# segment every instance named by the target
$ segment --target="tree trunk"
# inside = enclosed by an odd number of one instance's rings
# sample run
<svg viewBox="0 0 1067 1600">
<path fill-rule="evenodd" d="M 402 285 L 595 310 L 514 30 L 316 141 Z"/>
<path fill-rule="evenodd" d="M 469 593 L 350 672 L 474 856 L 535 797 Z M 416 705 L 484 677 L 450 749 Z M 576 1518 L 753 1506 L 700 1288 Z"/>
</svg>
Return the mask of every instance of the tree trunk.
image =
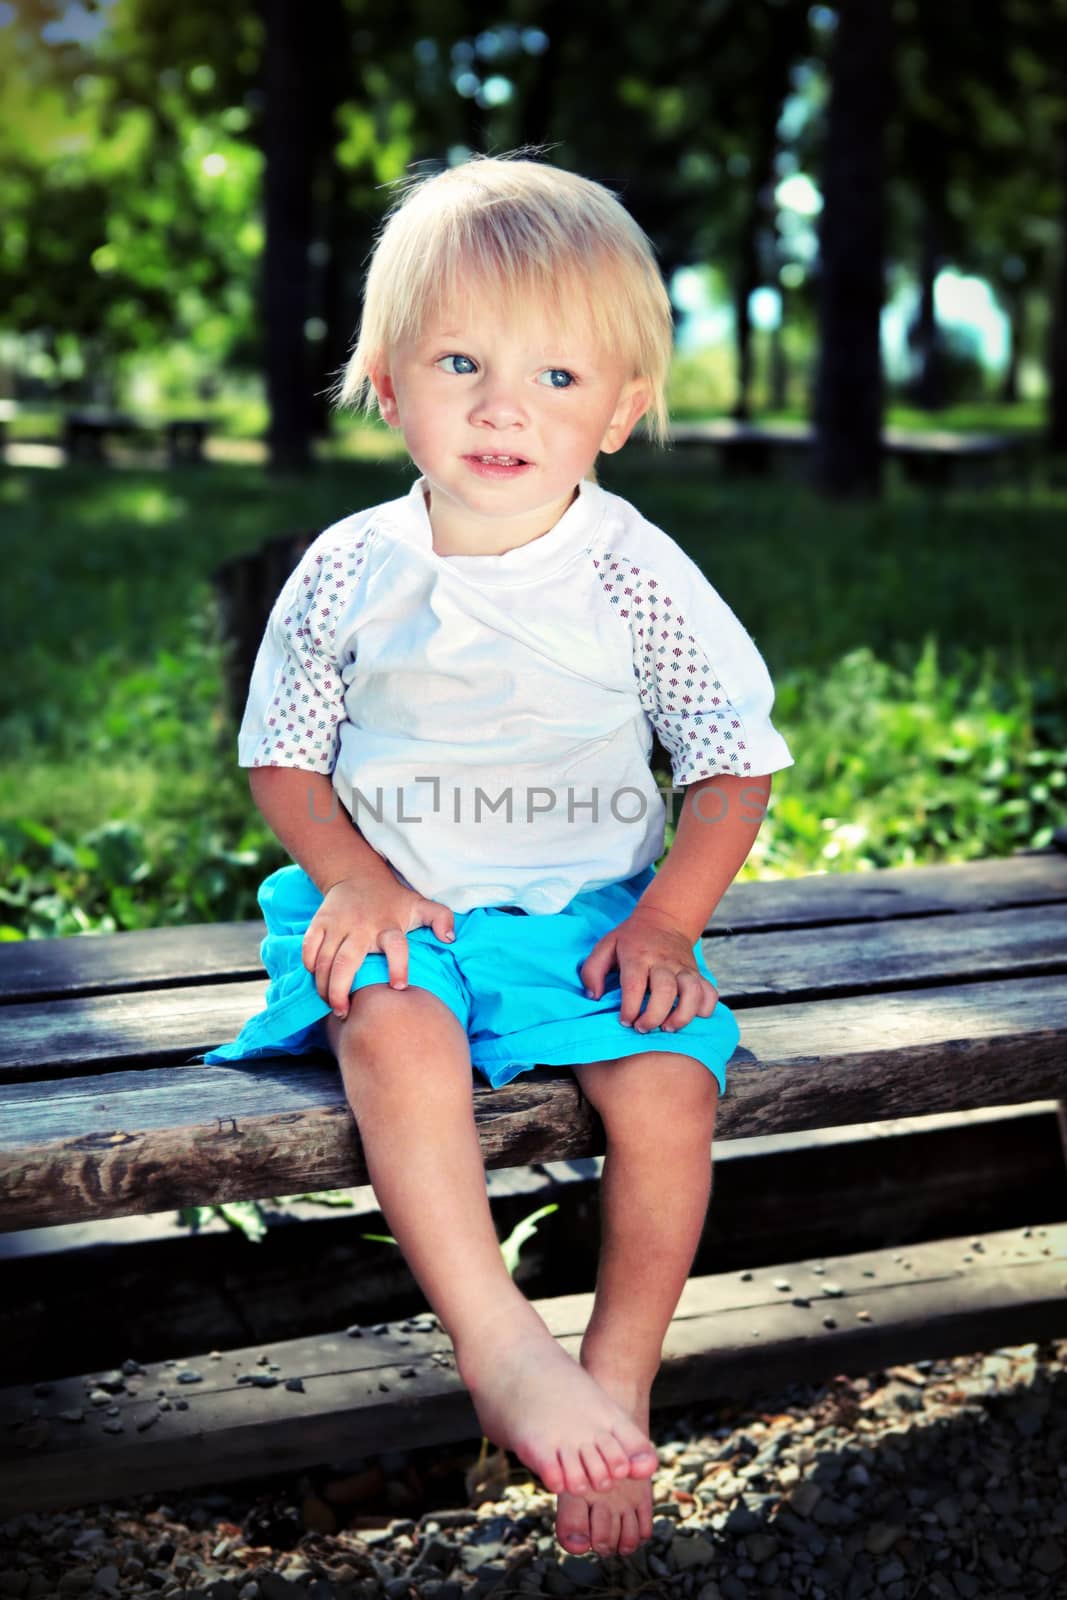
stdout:
<svg viewBox="0 0 1067 1600">
<path fill-rule="evenodd" d="M 930 186 L 924 195 L 920 265 L 920 302 L 912 336 L 919 364 L 913 392 L 916 405 L 923 410 L 932 411 L 941 409 L 945 402 L 943 347 L 936 313 L 935 294 L 936 280 L 942 264 L 940 212 L 943 191 L 937 192 Z"/>
<path fill-rule="evenodd" d="M 268 435 L 272 471 L 306 471 L 311 465 L 310 441 L 312 420 L 310 366 L 304 328 L 309 306 L 309 249 L 312 237 L 315 148 L 314 64 L 310 56 L 304 7 L 296 0 L 263 0 L 265 29 L 264 57 L 265 249 L 263 295 L 267 389 L 270 417 Z"/>
<path fill-rule="evenodd" d="M 1015 286 L 1007 296 L 1009 332 L 1009 344 L 1007 365 L 1004 372 L 999 397 L 1001 403 L 1013 405 L 1018 403 L 1020 396 L 1019 374 L 1022 356 L 1025 346 L 1026 324 L 1026 295 L 1023 286 Z"/>
<path fill-rule="evenodd" d="M 735 401 L 732 410 L 733 417 L 741 422 L 749 420 L 751 413 L 750 398 L 753 368 L 752 351 L 752 329 L 750 313 L 750 296 L 759 285 L 757 239 L 761 210 L 757 190 L 754 194 L 741 239 L 734 288 L 736 371 Z"/>
<path fill-rule="evenodd" d="M 1067 454 L 1067 147 L 1064 148 L 1061 161 L 1061 206 L 1059 252 L 1052 287 L 1052 329 L 1049 352 L 1049 410 L 1048 443 L 1050 450 L 1058 454 Z"/>
<path fill-rule="evenodd" d="M 788 405 L 789 373 L 788 364 L 784 341 L 785 299 L 783 295 L 781 301 L 782 309 L 779 322 L 770 334 L 770 372 L 769 376 L 770 406 L 773 412 L 780 412 L 786 409 Z"/>
<path fill-rule="evenodd" d="M 876 495 L 881 483 L 882 372 L 880 354 L 880 320 L 884 289 L 885 195 L 885 127 L 889 109 L 892 36 L 890 0 L 845 0 L 838 10 L 823 178 L 818 304 L 820 347 L 815 390 L 814 480 L 826 495 Z"/>
</svg>

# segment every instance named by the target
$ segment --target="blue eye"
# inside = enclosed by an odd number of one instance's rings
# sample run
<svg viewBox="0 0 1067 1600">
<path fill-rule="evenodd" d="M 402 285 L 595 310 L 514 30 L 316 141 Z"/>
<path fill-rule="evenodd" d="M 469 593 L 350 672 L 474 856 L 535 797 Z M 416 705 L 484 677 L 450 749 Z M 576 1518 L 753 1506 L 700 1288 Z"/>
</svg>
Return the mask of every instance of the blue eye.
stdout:
<svg viewBox="0 0 1067 1600">
<path fill-rule="evenodd" d="M 562 389 L 572 386 L 575 381 L 574 376 L 564 369 L 548 369 L 538 377 L 538 381 L 555 388 Z"/>
<path fill-rule="evenodd" d="M 441 358 L 434 364 L 455 375 L 467 375 L 476 371 L 476 367 L 471 358 L 461 354 L 451 354 Z M 448 363 L 456 363 L 456 366 L 449 366 Z"/>
</svg>

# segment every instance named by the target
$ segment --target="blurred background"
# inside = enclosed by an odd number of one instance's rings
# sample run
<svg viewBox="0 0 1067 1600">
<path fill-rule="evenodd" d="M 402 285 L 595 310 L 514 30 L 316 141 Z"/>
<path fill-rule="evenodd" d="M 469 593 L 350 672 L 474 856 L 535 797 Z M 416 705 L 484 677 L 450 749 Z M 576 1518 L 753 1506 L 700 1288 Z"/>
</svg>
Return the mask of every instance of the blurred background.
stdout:
<svg viewBox="0 0 1067 1600">
<path fill-rule="evenodd" d="M 775 780 L 772 811 L 742 876 L 774 876 L 981 857 L 1050 844 L 1067 808 L 1067 688 L 1062 557 L 1067 496 L 1067 0 L 872 0 L 830 7 L 787 0 L 636 0 L 388 4 L 381 0 L 0 1 L 0 507 L 6 578 L 0 597 L 5 663 L 0 690 L 0 937 L 8 939 L 254 916 L 254 886 L 284 856 L 252 809 L 233 743 L 248 640 L 300 543 L 347 512 L 406 491 L 412 472 L 391 433 L 328 402 L 358 321 L 363 264 L 399 177 L 527 144 L 615 189 L 655 242 L 677 313 L 670 450 L 635 441 L 600 474 L 687 548 L 754 635 L 777 682 L 776 718 L 797 760 Z"/>
</svg>

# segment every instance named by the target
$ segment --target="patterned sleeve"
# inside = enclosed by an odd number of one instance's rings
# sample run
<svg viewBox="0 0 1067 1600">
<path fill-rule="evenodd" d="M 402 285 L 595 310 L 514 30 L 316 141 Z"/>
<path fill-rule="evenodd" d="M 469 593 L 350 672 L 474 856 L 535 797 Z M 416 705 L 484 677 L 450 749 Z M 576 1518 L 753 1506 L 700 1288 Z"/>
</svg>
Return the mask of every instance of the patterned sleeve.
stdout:
<svg viewBox="0 0 1067 1600">
<path fill-rule="evenodd" d="M 681 787 L 724 772 L 741 776 L 767 774 L 794 764 L 788 745 L 769 719 L 774 697 L 773 683 L 760 652 L 731 609 L 684 553 L 675 546 L 654 574 L 637 559 L 606 550 L 596 563 L 605 594 L 631 629 L 634 666 L 642 704 L 659 739 L 670 755 L 674 782 Z"/>
<path fill-rule="evenodd" d="M 292 574 L 273 607 L 256 660 L 238 740 L 239 765 L 247 767 L 292 767 L 324 774 L 332 772 L 336 760 L 340 725 L 345 718 L 343 669 L 345 638 L 338 639 L 339 627 L 367 553 L 368 534 L 351 543 L 331 542 L 327 533 L 314 542 Z"/>
</svg>

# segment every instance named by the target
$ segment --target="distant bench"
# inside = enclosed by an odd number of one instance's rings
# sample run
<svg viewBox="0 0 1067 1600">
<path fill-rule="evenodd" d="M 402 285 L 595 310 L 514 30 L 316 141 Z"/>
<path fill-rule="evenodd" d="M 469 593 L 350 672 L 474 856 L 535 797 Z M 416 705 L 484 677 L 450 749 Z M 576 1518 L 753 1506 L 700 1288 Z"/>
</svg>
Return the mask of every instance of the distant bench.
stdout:
<svg viewBox="0 0 1067 1600">
<path fill-rule="evenodd" d="M 815 441 L 815 428 L 808 422 L 783 422 L 752 423 L 722 418 L 703 422 L 678 422 L 671 427 L 670 444 L 678 448 L 705 447 L 716 450 L 727 470 L 756 475 L 766 472 L 774 454 L 811 452 Z M 943 484 L 961 463 L 988 463 L 1020 450 L 1026 442 L 1024 435 L 984 433 L 955 433 L 942 430 L 913 431 L 890 427 L 883 431 L 882 446 L 885 456 L 900 460 L 907 475 L 915 481 Z"/>
<path fill-rule="evenodd" d="M 704 942 L 708 960 L 743 1027 L 718 1117 L 717 1140 L 1050 1100 L 1067 1103 L 1067 856 L 1052 849 L 962 865 L 843 874 L 731 886 Z M 15 1229 L 365 1183 L 363 1152 L 335 1064 L 325 1056 L 208 1066 L 191 1059 L 233 1032 L 262 1003 L 261 924 L 253 922 L 0 946 L 0 1227 Z M 476 1437 L 477 1424 L 435 1320 L 429 1317 L 189 1360 L 200 1378 L 186 1387 L 169 1367 L 72 1376 L 52 1374 L 0 1393 L 0 1514 L 163 1487 L 293 1469 L 340 1455 Z M 1067 1224 L 883 1249 L 690 1280 L 668 1336 L 654 1403 L 678 1403 L 771 1382 L 805 1381 L 1006 1343 L 1067 1335 Z M 475 1116 L 487 1168 L 523 1165 L 602 1154 L 603 1129 L 570 1072 L 541 1067 L 497 1091 L 475 1086 Z M 576 1352 L 591 1295 L 537 1302 L 566 1348 Z M 189 1404 L 159 1412 L 159 1388 Z M 274 1386 L 260 1358 L 277 1362 Z"/>
<path fill-rule="evenodd" d="M 207 419 L 191 417 L 171 419 L 161 422 L 135 418 L 125 413 L 85 410 L 68 412 L 64 418 L 63 433 L 63 447 L 68 461 L 103 462 L 106 458 L 106 445 L 109 439 L 116 437 L 141 437 L 161 434 L 165 441 L 168 461 L 171 466 L 200 464 L 204 459 L 203 448 L 208 428 Z"/>
</svg>

